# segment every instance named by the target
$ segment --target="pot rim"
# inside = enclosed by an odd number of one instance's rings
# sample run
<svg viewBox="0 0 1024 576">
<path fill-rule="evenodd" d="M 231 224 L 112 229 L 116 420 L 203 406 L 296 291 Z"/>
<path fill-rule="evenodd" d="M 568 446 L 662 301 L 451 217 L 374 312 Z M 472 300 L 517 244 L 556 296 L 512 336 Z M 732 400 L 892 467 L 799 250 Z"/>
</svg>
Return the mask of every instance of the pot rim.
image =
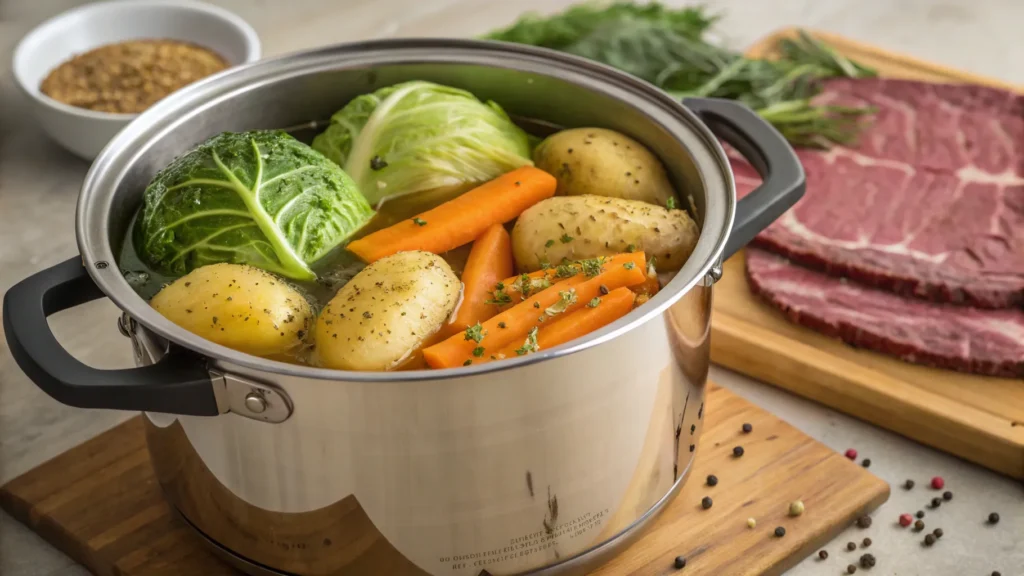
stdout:
<svg viewBox="0 0 1024 576">
<path fill-rule="evenodd" d="M 573 354 L 614 339 L 659 316 L 700 281 L 712 282 L 711 269 L 720 263 L 736 214 L 735 184 L 726 153 L 710 129 L 692 111 L 650 83 L 600 63 L 548 49 L 486 40 L 419 38 L 403 38 L 346 43 L 289 54 L 239 66 L 210 77 L 175 92 L 138 116 L 115 136 L 98 155 L 84 179 L 76 210 L 76 237 L 85 269 L 103 293 L 119 308 L 148 329 L 167 340 L 211 359 L 265 372 L 316 379 L 361 382 L 426 381 L 473 376 L 517 368 Z M 281 362 L 246 354 L 206 340 L 168 321 L 133 290 L 122 274 L 109 239 L 110 191 L 151 143 L 167 136 L 178 124 L 213 104 L 238 97 L 241 93 L 264 84 L 321 71 L 405 63 L 437 63 L 482 65 L 556 77 L 644 106 L 644 114 L 674 135 L 684 131 L 696 137 L 716 164 L 714 172 L 696 159 L 705 194 L 705 213 L 698 242 L 689 260 L 654 298 L 614 322 L 586 336 L 534 354 L 482 365 L 435 370 L 380 372 L 345 371 Z M 708 197 L 711 190 L 720 190 L 720 198 Z M 664 126 L 663 121 L 672 121 L 675 127 Z M 107 203 L 97 208 L 97 203 L 106 198 Z M 687 149 L 692 157 L 698 151 Z"/>
</svg>

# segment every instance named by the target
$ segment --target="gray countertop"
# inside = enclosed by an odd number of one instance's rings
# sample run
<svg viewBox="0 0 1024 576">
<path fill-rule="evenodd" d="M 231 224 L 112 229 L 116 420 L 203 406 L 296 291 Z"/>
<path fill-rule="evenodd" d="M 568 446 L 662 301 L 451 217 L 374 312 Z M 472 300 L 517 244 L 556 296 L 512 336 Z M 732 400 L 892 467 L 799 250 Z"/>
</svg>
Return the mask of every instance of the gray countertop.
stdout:
<svg viewBox="0 0 1024 576">
<path fill-rule="evenodd" d="M 921 574 L 1024 574 L 1024 489 L 1016 482 L 736 374 L 715 368 L 711 377 L 785 419 L 836 450 L 854 447 L 874 462 L 870 470 L 894 485 L 891 500 L 879 510 L 871 534 L 878 563 L 872 574 L 910 575 Z M 1020 0 L 710 0 L 704 3 L 727 14 L 719 27 L 723 41 L 739 48 L 780 27 L 799 25 L 832 31 L 908 54 L 1018 83 L 1024 83 L 1024 34 L 1024 3 Z M 0 293 L 31 273 L 75 255 L 73 216 L 78 187 L 89 166 L 48 141 L 31 120 L 10 76 L 10 55 L 19 37 L 44 19 L 81 2 L 73 0 L 0 0 Z M 471 36 L 510 22 L 524 10 L 551 10 L 571 2 L 564 0 L 499 1 L 493 0 L 291 0 L 287 2 L 216 0 L 249 20 L 261 35 L 267 56 L 323 44 L 370 38 L 402 36 Z M 56 403 L 29 382 L 15 366 L 5 345 L 0 343 L 0 484 L 131 416 L 121 413 L 72 409 Z M 131 364 L 131 348 L 114 327 L 118 311 L 108 302 L 98 300 L 50 319 L 61 343 L 80 359 L 96 367 L 123 367 Z M 0 512 L 0 574 L 11 576 L 79 575 L 86 572 L 8 516 Z M 920 488 L 909 492 L 899 487 L 905 478 L 914 478 L 921 485 L 934 475 L 944 476 L 956 499 L 925 518 L 929 528 L 942 527 L 947 535 L 933 549 L 920 546 L 920 536 L 893 526 L 899 513 L 918 511 L 932 494 Z M 807 559 L 788 573 L 795 575 L 839 574 L 858 554 L 842 550 L 848 540 L 864 538 L 863 531 L 841 535 L 828 546 L 830 560 Z M 983 524 L 990 511 L 999 511 L 1004 521 L 994 527 Z"/>
</svg>

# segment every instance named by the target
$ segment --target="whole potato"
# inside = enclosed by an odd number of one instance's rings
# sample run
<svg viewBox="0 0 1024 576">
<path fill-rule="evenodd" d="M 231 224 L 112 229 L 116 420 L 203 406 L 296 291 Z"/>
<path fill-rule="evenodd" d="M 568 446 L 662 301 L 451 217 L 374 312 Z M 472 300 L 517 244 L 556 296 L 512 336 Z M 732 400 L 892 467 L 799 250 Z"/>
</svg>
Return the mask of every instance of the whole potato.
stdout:
<svg viewBox="0 0 1024 576">
<path fill-rule="evenodd" d="M 655 257 L 657 271 L 679 270 L 692 252 L 700 233 L 696 225 L 685 210 L 672 210 L 638 201 L 589 195 L 554 197 L 541 201 L 528 209 L 518 218 L 512 233 L 512 246 L 517 267 L 522 273 L 541 269 L 543 261 L 556 266 L 564 259 L 575 260 L 611 255 L 632 250 L 645 252 L 648 258 Z"/>
<path fill-rule="evenodd" d="M 239 351 L 263 357 L 293 356 L 301 351 L 304 341 L 312 326 L 314 315 L 308 301 L 291 286 L 272 274 L 251 266 L 226 263 L 217 263 L 197 268 L 165 287 L 151 299 L 150 305 L 166 318 L 185 329 L 206 339 Z"/>
<path fill-rule="evenodd" d="M 381 371 L 393 369 L 410 356 L 424 341 L 444 325 L 458 302 L 461 290 L 461 281 L 441 257 L 422 251 L 398 252 L 374 262 L 361 271 L 340 290 L 320 314 L 316 328 L 318 361 L 323 367 L 348 370 Z"/>
<path fill-rule="evenodd" d="M 661 206 L 670 206 L 670 197 L 675 203 L 675 191 L 660 160 L 640 143 L 618 132 L 597 128 L 579 128 L 561 131 L 545 139 L 534 151 L 534 162 L 537 167 L 555 176 L 558 182 L 556 194 L 560 196 L 594 195 L 643 201 Z"/>
</svg>

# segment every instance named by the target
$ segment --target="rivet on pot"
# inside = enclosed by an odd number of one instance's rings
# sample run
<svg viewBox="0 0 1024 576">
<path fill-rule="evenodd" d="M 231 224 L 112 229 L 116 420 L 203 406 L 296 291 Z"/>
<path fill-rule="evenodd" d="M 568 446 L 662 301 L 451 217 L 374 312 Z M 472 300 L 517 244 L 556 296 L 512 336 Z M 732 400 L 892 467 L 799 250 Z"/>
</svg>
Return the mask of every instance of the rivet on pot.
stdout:
<svg viewBox="0 0 1024 576">
<path fill-rule="evenodd" d="M 265 398 L 261 395 L 255 392 L 251 392 L 245 396 L 244 402 L 246 409 L 253 413 L 260 414 L 266 411 L 267 405 Z"/>
</svg>

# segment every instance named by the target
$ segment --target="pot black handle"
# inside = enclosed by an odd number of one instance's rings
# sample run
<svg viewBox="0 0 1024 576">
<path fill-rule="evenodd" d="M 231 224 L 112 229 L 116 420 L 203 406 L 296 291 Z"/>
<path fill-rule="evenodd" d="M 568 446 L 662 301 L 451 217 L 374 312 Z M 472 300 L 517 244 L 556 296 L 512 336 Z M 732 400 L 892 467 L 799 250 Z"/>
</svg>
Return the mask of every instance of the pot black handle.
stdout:
<svg viewBox="0 0 1024 576">
<path fill-rule="evenodd" d="M 750 108 L 736 101 L 712 98 L 685 98 L 683 104 L 698 115 L 708 126 L 712 132 L 737 149 L 762 177 L 762 185 L 737 202 L 735 220 L 723 256 L 723 260 L 733 255 L 791 207 L 803 196 L 805 189 L 805 174 L 797 156 L 788 142 L 777 130 Z"/>
<path fill-rule="evenodd" d="M 3 325 L 8 345 L 15 360 L 28 377 L 50 396 L 62 403 L 77 407 L 159 412 L 187 415 L 211 416 L 219 414 L 211 378 L 203 356 L 175 346 L 155 364 L 131 369 L 101 370 L 87 366 L 70 355 L 59 343 L 48 326 L 47 317 L 57 312 L 104 297 L 83 266 L 81 258 L 77 256 L 29 277 L 10 288 L 3 300 Z"/>
</svg>

